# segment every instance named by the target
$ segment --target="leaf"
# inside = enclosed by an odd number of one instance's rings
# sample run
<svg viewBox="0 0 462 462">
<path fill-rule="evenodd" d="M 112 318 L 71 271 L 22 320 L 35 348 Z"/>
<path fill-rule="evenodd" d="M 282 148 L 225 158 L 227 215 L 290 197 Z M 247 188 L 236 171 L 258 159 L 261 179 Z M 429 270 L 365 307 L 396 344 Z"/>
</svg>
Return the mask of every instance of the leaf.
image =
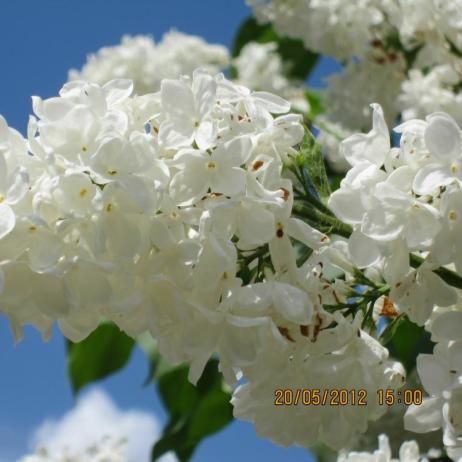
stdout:
<svg viewBox="0 0 462 462">
<path fill-rule="evenodd" d="M 123 332 L 116 326 L 112 323 L 104 322 L 92 333 L 88 337 L 82 341 L 77 343 L 68 342 L 67 358 L 68 372 L 72 387 L 74 393 L 78 393 L 83 386 L 92 382 L 102 379 L 123 368 L 129 360 L 135 341 Z"/>
<path fill-rule="evenodd" d="M 161 398 L 170 415 L 170 419 L 164 430 L 162 438 L 155 445 L 152 452 L 152 461 L 156 460 L 169 451 L 174 451 L 178 458 L 182 462 L 188 461 L 199 443 L 206 437 L 220 430 L 233 420 L 232 407 L 230 403 L 231 395 L 224 385 L 222 377 L 218 369 L 218 362 L 215 358 L 207 363 L 203 374 L 196 387 L 188 381 L 188 367 L 184 365 L 177 366 L 167 371 L 159 377 L 158 387 Z"/>
<path fill-rule="evenodd" d="M 385 331 L 387 339 L 385 346 L 389 349 L 391 355 L 402 362 L 408 372 L 415 368 L 417 355 L 421 353 L 432 353 L 434 344 L 430 339 L 430 334 L 425 330 L 423 326 L 419 326 L 409 320 L 407 316 L 402 315 L 391 324 L 392 328 L 387 333 L 388 327 Z"/>
<path fill-rule="evenodd" d="M 305 92 L 305 96 L 310 106 L 309 119 L 313 120 L 319 115 L 326 111 L 325 110 L 322 95 L 323 94 L 319 91 L 308 89 Z"/>
<path fill-rule="evenodd" d="M 300 153 L 297 159 L 300 167 L 304 169 L 308 173 L 310 182 L 312 187 L 320 198 L 325 199 L 329 197 L 331 193 L 323 157 L 320 146 L 309 129 L 305 127 L 305 135 L 300 145 Z"/>
<path fill-rule="evenodd" d="M 388 324 L 383 330 L 380 335 L 380 340 L 382 344 L 387 347 L 390 347 L 390 344 L 395 333 L 400 324 L 405 321 L 405 316 L 406 315 L 402 314 L 388 322 Z"/>
<path fill-rule="evenodd" d="M 270 25 L 261 25 L 252 17 L 248 17 L 241 25 L 238 30 L 233 44 L 232 55 L 234 57 L 238 56 L 243 47 L 248 43 L 254 41 L 260 43 L 267 43 L 273 41 L 277 41 L 278 36 Z"/>
<path fill-rule="evenodd" d="M 260 25 L 253 17 L 249 17 L 240 27 L 235 38 L 233 49 L 233 57 L 238 56 L 242 48 L 248 43 L 254 41 L 260 43 L 277 42 L 277 50 L 281 57 L 286 67 L 286 76 L 297 80 L 304 81 L 309 75 L 317 63 L 319 55 L 306 49 L 301 40 L 280 37 L 274 30 L 270 24 Z"/>
</svg>

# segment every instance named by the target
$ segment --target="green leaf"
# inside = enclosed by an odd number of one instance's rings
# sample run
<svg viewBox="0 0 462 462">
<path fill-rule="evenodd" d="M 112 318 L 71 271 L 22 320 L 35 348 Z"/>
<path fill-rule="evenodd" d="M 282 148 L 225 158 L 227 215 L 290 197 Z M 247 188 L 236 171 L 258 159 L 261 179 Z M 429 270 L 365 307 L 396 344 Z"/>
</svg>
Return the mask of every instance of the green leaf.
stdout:
<svg viewBox="0 0 462 462">
<path fill-rule="evenodd" d="M 208 436 L 220 430 L 233 420 L 232 407 L 230 403 L 231 395 L 224 384 L 222 377 L 218 370 L 218 361 L 214 359 L 208 362 L 202 376 L 195 387 L 188 380 L 188 367 L 184 365 L 177 366 L 167 371 L 159 377 L 158 384 L 159 392 L 163 402 L 170 415 L 169 421 L 164 430 L 162 438 L 155 445 L 152 452 L 152 461 L 156 460 L 169 451 L 173 451 L 181 462 L 188 461 L 199 443 Z"/>
<path fill-rule="evenodd" d="M 387 346 L 391 355 L 402 362 L 408 372 L 409 372 L 415 367 L 417 355 L 421 353 L 432 353 L 434 344 L 430 339 L 430 334 L 425 330 L 423 326 L 419 326 L 409 320 L 407 316 L 403 315 L 399 319 L 388 338 Z"/>
<path fill-rule="evenodd" d="M 322 93 L 319 91 L 308 89 L 305 92 L 305 96 L 310 106 L 309 119 L 313 120 L 319 115 L 325 112 L 325 111 Z"/>
<path fill-rule="evenodd" d="M 330 196 L 331 192 L 325 166 L 323 157 L 320 146 L 308 128 L 305 128 L 305 135 L 300 145 L 300 153 L 297 160 L 300 167 L 307 171 L 312 186 L 321 199 L 326 199 Z"/>
<path fill-rule="evenodd" d="M 382 332 L 380 336 L 380 340 L 383 345 L 387 347 L 391 347 L 391 343 L 392 339 L 400 324 L 405 321 L 405 316 L 406 315 L 402 314 L 395 318 L 391 320 L 386 327 Z"/>
<path fill-rule="evenodd" d="M 172 416 L 181 415 L 185 415 L 191 412 L 198 402 L 200 394 L 195 386 L 188 381 L 188 367 L 183 365 L 172 368 L 159 377 L 158 382 L 158 389 L 164 405 Z"/>
<path fill-rule="evenodd" d="M 104 322 L 92 333 L 88 337 L 82 341 L 77 343 L 68 342 L 67 360 L 68 372 L 72 387 L 74 393 L 78 393 L 83 386 L 90 383 L 104 378 L 124 367 L 128 361 L 135 343 L 133 339 L 128 336 L 112 323 Z"/>
<path fill-rule="evenodd" d="M 145 352 L 148 362 L 148 374 L 142 386 L 146 386 L 152 383 L 166 371 L 171 369 L 172 365 L 163 358 L 158 350 L 157 342 L 150 333 L 146 332 L 136 338 L 137 345 Z"/>
<path fill-rule="evenodd" d="M 307 78 L 317 63 L 319 55 L 306 49 L 301 40 L 292 39 L 279 36 L 274 30 L 270 24 L 260 25 L 253 17 L 249 17 L 240 27 L 235 38 L 233 49 L 233 57 L 238 56 L 242 48 L 248 43 L 254 41 L 260 43 L 276 42 L 278 51 L 286 67 L 286 76 L 297 80 L 303 81 Z"/>
<path fill-rule="evenodd" d="M 254 41 L 260 43 L 267 43 L 273 41 L 277 41 L 278 37 L 276 33 L 270 25 L 261 25 L 252 17 L 248 17 L 241 25 L 238 30 L 233 44 L 232 55 L 234 57 L 238 56 L 243 47 L 248 43 Z"/>
</svg>

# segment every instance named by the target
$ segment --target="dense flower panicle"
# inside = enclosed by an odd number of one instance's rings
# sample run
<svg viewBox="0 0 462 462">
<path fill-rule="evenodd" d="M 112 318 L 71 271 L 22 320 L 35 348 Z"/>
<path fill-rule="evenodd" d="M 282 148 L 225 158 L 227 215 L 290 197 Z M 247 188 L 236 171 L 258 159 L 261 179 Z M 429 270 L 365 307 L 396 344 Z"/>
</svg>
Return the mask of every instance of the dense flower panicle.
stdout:
<svg viewBox="0 0 462 462">
<path fill-rule="evenodd" d="M 254 422 L 258 434 L 284 446 L 295 444 L 308 447 L 319 441 L 334 449 L 338 450 L 350 444 L 357 434 L 365 432 L 370 420 L 376 420 L 387 411 L 374 398 L 377 389 L 384 387 L 399 388 L 404 383 L 405 373 L 401 365 L 388 359 L 388 351 L 360 328 L 362 320 L 360 316 L 352 322 L 339 315 L 333 318 L 335 327 L 323 328 L 317 333 L 310 328 L 304 337 L 300 332 L 288 331 L 294 340 L 286 350 L 266 348 L 255 364 L 248 368 L 244 368 L 244 375 L 249 381 L 236 389 L 232 400 L 236 417 Z M 275 405 L 275 390 L 290 390 L 295 397 L 298 390 L 317 390 L 320 397 L 340 388 L 351 390 L 364 390 L 369 396 L 366 407 L 352 401 L 342 406 L 331 406 L 328 399 L 325 405 L 309 405 L 301 399 L 281 405 Z M 331 325 L 331 320 L 319 313 L 315 316 L 320 327 Z"/>
<path fill-rule="evenodd" d="M 84 80 L 102 85 L 113 79 L 133 79 L 135 92 L 140 95 L 159 91 L 161 82 L 165 78 L 177 78 L 181 75 L 191 75 L 196 68 L 201 67 L 214 74 L 226 68 L 229 63 L 229 53 L 225 46 L 206 43 L 202 38 L 172 30 L 164 35 L 161 41 L 156 44 L 150 36 L 124 36 L 120 44 L 112 47 L 105 47 L 88 57 L 87 61 L 81 70 L 72 69 L 69 73 L 69 80 Z"/>
<path fill-rule="evenodd" d="M 408 120 L 416 118 L 422 118 L 431 113 L 439 111 L 445 112 L 452 116 L 458 123 L 462 123 L 462 95 L 454 90 L 460 83 L 461 78 L 460 73 L 461 64 L 459 61 L 457 65 L 445 64 L 436 66 L 426 73 L 419 69 L 411 69 L 407 80 L 402 83 L 402 92 L 399 97 L 398 102 L 402 110 L 402 116 L 404 120 Z"/>
<path fill-rule="evenodd" d="M 418 59 L 421 65 L 432 66 L 446 61 L 450 55 L 449 42 L 453 43 L 458 48 L 462 47 L 462 17 L 460 0 L 447 1 L 441 0 L 399 0 L 396 6 L 390 10 L 389 15 L 390 22 L 397 28 L 401 41 L 407 48 L 411 49 L 416 46 L 422 46 Z"/>
<path fill-rule="evenodd" d="M 282 443 L 308 446 L 318 439 L 337 449 L 384 412 L 384 408 L 351 406 L 338 416 L 327 409 L 313 411 L 319 425 L 306 435 L 298 431 L 308 425 L 306 410 L 293 410 L 301 425 L 286 427 L 284 438 L 277 436 L 278 424 L 265 430 L 260 427 L 275 410 L 271 400 L 276 378 L 300 384 L 311 376 L 320 389 L 343 382 L 354 367 L 352 388 L 383 388 L 401 386 L 405 377 L 401 365 L 388 361 L 386 349 L 360 329 L 361 320 L 329 314 L 323 306 L 345 302 L 349 283 L 325 277 L 323 268 L 330 264 L 352 272 L 345 243 L 331 242 L 328 237 L 292 215 L 293 196 L 292 181 L 282 176 L 283 163 L 291 159 L 304 134 L 300 115 L 288 114 L 290 103 L 274 94 L 251 90 L 199 69 L 190 77 L 162 81 L 160 92 L 134 97 L 132 82 L 118 79 L 102 85 L 76 80 L 65 85 L 57 98 L 34 98 L 27 141 L 3 123 L 0 142 L 0 185 L 4 185 L 0 226 L 1 310 L 11 321 L 16 337 L 20 338 L 23 324 L 33 324 L 47 336 L 56 320 L 65 336 L 76 342 L 86 337 L 104 319 L 112 320 L 132 337 L 150 331 L 157 340 L 161 354 L 171 363 L 190 362 L 190 381 L 197 382 L 209 357 L 218 354 L 225 379 L 232 385 L 241 375 L 246 383 L 235 392 L 236 415 L 255 422 L 260 433 Z M 294 241 L 314 251 L 303 264 L 298 264 Z M 254 254 L 269 255 L 268 264 L 262 269 Z M 250 281 L 244 286 L 239 269 L 251 271 Z M 336 427 L 337 441 L 327 429 Z M 278 376 L 267 374 L 279 368 Z"/>
<path fill-rule="evenodd" d="M 462 122 L 460 107 L 462 31 L 462 5 L 461 1 L 423 0 L 390 0 L 384 1 L 364 0 L 353 2 L 338 0 L 293 0 L 248 0 L 258 21 L 264 23 L 270 22 L 280 35 L 301 39 L 307 48 L 342 60 L 343 70 L 329 79 L 326 102 L 326 111 L 320 123 L 324 151 L 327 158 L 337 171 L 347 171 L 342 166 L 342 156 L 329 132 L 324 135 L 322 125 L 335 125 L 346 130 L 365 131 L 370 113 L 369 106 L 373 101 L 381 104 L 389 124 L 396 123 L 400 114 L 404 120 L 424 117 L 431 112 L 443 111 L 454 117 L 457 122 Z"/>
<path fill-rule="evenodd" d="M 232 61 L 238 75 L 238 82 L 241 84 L 254 90 L 259 90 L 271 92 L 281 96 L 291 102 L 292 109 L 305 113 L 309 112 L 309 105 L 307 100 L 304 95 L 304 91 L 301 82 L 294 81 L 285 75 L 286 71 L 284 64 L 280 55 L 277 51 L 277 42 L 271 42 L 265 43 L 249 42 L 243 47 L 238 56 Z"/>
<path fill-rule="evenodd" d="M 385 15 L 389 3 L 395 3 L 389 0 L 383 2 L 375 0 L 363 0 L 355 2 L 345 2 L 341 0 L 293 0 L 289 2 L 284 0 L 247 0 L 247 4 L 252 7 L 258 20 L 263 23 L 272 22 L 277 32 L 282 35 L 303 40 L 306 47 L 315 51 L 342 59 L 355 55 L 362 55 L 367 49 L 368 44 L 374 39 L 385 24 Z"/>
<path fill-rule="evenodd" d="M 331 122 L 339 123 L 346 128 L 352 130 L 365 130 L 369 125 L 371 114 L 370 104 L 374 101 L 382 105 L 388 123 L 392 123 L 396 120 L 399 110 L 397 99 L 401 89 L 401 85 L 405 77 L 405 63 L 401 56 L 395 55 L 392 60 L 384 53 L 377 56 L 371 55 L 366 57 L 362 60 L 349 62 L 340 74 L 335 74 L 328 79 L 329 84 L 326 93 L 326 116 Z"/>
<path fill-rule="evenodd" d="M 462 48 L 462 17 L 460 0 L 453 1 L 435 0 L 388 0 L 384 1 L 370 0 L 363 0 L 355 2 L 344 2 L 340 0 L 294 0 L 289 2 L 284 0 L 247 0 L 258 20 L 263 23 L 271 22 L 279 34 L 303 40 L 305 46 L 309 49 L 341 59 L 357 56 L 362 57 L 377 43 L 386 41 L 391 35 L 396 33 L 404 47 L 411 50 L 418 46 L 422 48 L 419 56 L 420 60 L 419 65 L 432 65 L 447 61 L 450 54 L 450 42 L 458 48 Z"/>
<path fill-rule="evenodd" d="M 291 185 L 280 177 L 281 160 L 300 139 L 303 133 L 298 116 L 284 115 L 273 118 L 270 112 L 283 114 L 290 107 L 283 99 L 264 93 L 254 93 L 230 83 L 221 76 L 213 77 L 199 70 L 192 79 L 166 80 L 158 94 L 131 97 L 132 87 L 130 81 L 113 81 L 103 86 L 77 81 L 64 85 L 59 98 L 34 99 L 34 109 L 39 119 L 31 118 L 28 143 L 31 155 L 17 142 L 17 133 L 7 129 L 3 131 L 1 166 L 5 185 L 0 242 L 5 280 L 1 306 L 17 325 L 32 321 L 45 332 L 56 318 L 68 336 L 77 339 L 89 334 L 103 314 L 113 318 L 134 334 L 149 328 L 142 318 L 152 285 L 172 283 L 188 291 L 193 290 L 216 301 L 227 293 L 227 285 L 235 282 L 237 250 L 230 238 L 237 235 L 241 244 L 251 248 L 269 241 L 276 231 L 276 216 L 290 214 Z M 30 280 L 30 293 L 14 287 L 19 277 Z M 256 233 L 254 227 L 262 219 L 265 233 Z M 228 283 L 219 282 L 226 271 Z M 8 188 L 11 170 L 15 180 Z M 25 302 L 16 307 L 18 297 Z"/>
<path fill-rule="evenodd" d="M 348 242 L 350 254 L 354 263 L 361 268 L 376 267 L 380 269 L 382 276 L 391 287 L 390 297 L 396 304 L 399 311 L 406 312 L 413 321 L 421 325 L 429 318 L 435 305 L 450 306 L 457 301 L 457 293 L 432 271 L 436 266 L 453 264 L 458 273 L 462 274 L 460 235 L 462 186 L 461 167 L 462 157 L 460 129 L 452 118 L 443 113 L 434 113 L 425 120 L 410 120 L 394 129 L 401 134 L 400 148 L 391 148 L 388 129 L 380 106 L 374 104 L 373 129 L 367 134 L 355 134 L 343 141 L 341 147 L 345 157 L 352 167 L 343 180 L 340 188 L 331 195 L 329 205 L 341 219 L 353 226 L 354 231 Z M 425 263 L 417 269 L 411 269 L 408 258 L 409 252 L 420 253 L 426 257 Z"/>
</svg>

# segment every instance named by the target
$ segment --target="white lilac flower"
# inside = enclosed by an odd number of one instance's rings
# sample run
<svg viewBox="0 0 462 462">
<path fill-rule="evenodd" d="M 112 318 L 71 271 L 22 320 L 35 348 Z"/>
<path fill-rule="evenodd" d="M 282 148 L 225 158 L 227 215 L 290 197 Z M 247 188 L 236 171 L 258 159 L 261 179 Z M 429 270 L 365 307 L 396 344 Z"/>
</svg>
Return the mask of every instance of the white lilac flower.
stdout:
<svg viewBox="0 0 462 462">
<path fill-rule="evenodd" d="M 59 97 L 44 100 L 33 98 L 36 117 L 31 118 L 27 142 L 31 155 L 24 148 L 26 141 L 4 128 L 1 170 L 5 198 L 4 231 L 0 237 L 1 311 L 10 319 L 15 335 L 20 339 L 23 324 L 33 324 L 48 337 L 55 321 L 67 338 L 78 342 L 94 330 L 102 319 L 110 319 L 133 338 L 149 330 L 156 338 L 161 352 L 171 363 L 190 363 L 190 381 L 197 382 L 209 358 L 218 353 L 221 370 L 230 385 L 243 375 L 246 384 L 235 393 L 236 415 L 255 422 L 260 433 L 276 441 L 310 446 L 317 438 L 338 449 L 386 410 L 373 404 L 346 408 L 340 414 L 315 409 L 315 426 L 304 410 L 294 410 L 295 426 L 272 419 L 274 427 L 262 430 L 275 408 L 268 394 L 280 379 L 302 385 L 309 376 L 320 389 L 346 383 L 351 388 L 374 389 L 400 386 L 405 377 L 401 365 L 388 361 L 386 349 L 360 329 L 361 318 L 351 319 L 325 312 L 322 305 L 346 302 L 347 282 L 324 277 L 323 266 L 329 263 L 349 273 L 353 270 L 345 243 L 335 242 L 292 214 L 294 195 L 291 181 L 282 176 L 283 164 L 295 151 L 304 134 L 300 115 L 288 114 L 289 102 L 271 93 L 250 90 L 226 80 L 222 74 L 212 76 L 200 69 L 191 76 L 164 80 L 159 93 L 132 97 L 132 83 L 120 79 L 101 85 L 76 80 L 63 86 Z M 357 164 L 348 180 L 354 190 L 373 188 L 387 175 L 380 168 L 389 145 L 380 111 L 376 107 L 375 129 L 358 145 L 385 151 L 382 160 L 373 164 L 360 162 L 360 151 L 347 157 Z M 255 259 L 248 269 L 256 272 L 245 287 L 238 273 L 240 260 L 253 252 L 267 253 L 267 266 L 259 272 Z M 10 185 L 8 172 L 24 163 L 28 187 Z M 298 266 L 293 240 L 313 250 L 305 264 Z M 369 174 L 361 179 L 365 164 Z M 261 402 L 257 410 L 250 404 Z"/>
<path fill-rule="evenodd" d="M 363 0 L 356 2 L 345 2 L 341 0 L 294 0 L 289 2 L 282 0 L 270 0 L 266 1 L 254 0 L 247 0 L 259 22 L 271 22 L 280 35 L 301 39 L 307 48 L 315 51 L 342 59 L 357 55 L 362 55 L 371 41 L 379 35 L 385 24 L 385 14 L 389 7 L 390 1 L 382 2 L 374 0 Z"/>
<path fill-rule="evenodd" d="M 22 324 L 33 323 L 47 335 L 54 320 L 58 321 L 64 333 L 76 341 L 89 334 L 103 316 L 112 319 L 133 336 L 153 327 L 147 320 L 158 305 L 149 286 L 155 281 L 175 288 L 187 311 L 195 304 L 211 315 L 233 287 L 241 284 L 236 277 L 236 244 L 231 240 L 238 236 L 237 246 L 244 248 L 266 244 L 275 238 L 279 219 L 291 224 L 292 189 L 289 182 L 281 178 L 282 160 L 301 139 L 303 132 L 299 116 L 280 116 L 290 107 L 285 100 L 265 92 L 254 92 L 236 86 L 219 75 L 214 78 L 203 71 L 196 71 L 192 77 L 164 81 L 160 93 L 141 97 L 131 96 L 132 84 L 123 80 L 113 81 L 101 86 L 80 81 L 66 84 L 59 97 L 46 100 L 34 97 L 34 106 L 38 120 L 32 119 L 28 142 L 33 156 L 26 154 L 25 142 L 5 126 L 0 179 L 3 198 L 1 253 L 3 290 L 1 304 L 19 337 Z M 305 224 L 301 229 L 294 221 L 289 232 L 304 242 L 324 244 L 328 241 Z M 192 356 L 184 344 L 172 356 L 199 362 L 204 355 Z M 254 227 L 256 218 L 264 220 L 265 232 L 259 234 Z M 28 290 L 19 290 L 16 279 L 29 280 Z M 11 166 L 26 165 L 23 170 L 10 172 Z M 13 135 L 15 142 L 6 143 Z"/>
<path fill-rule="evenodd" d="M 451 59 L 451 54 L 448 39 L 459 49 L 462 45 L 461 0 L 448 1 L 436 0 L 399 0 L 397 5 L 389 16 L 391 22 L 397 29 L 402 43 L 410 49 L 416 46 L 422 46 L 417 58 L 417 64 L 422 67 L 444 63 Z"/>
<path fill-rule="evenodd" d="M 339 74 L 334 74 L 328 78 L 328 87 L 326 93 L 326 117 L 332 122 L 339 123 L 348 130 L 366 130 L 371 116 L 370 104 L 375 102 L 382 105 L 388 123 L 394 123 L 399 113 L 397 99 L 401 89 L 401 85 L 405 77 L 405 64 L 401 55 L 395 54 L 389 55 L 385 53 L 375 56 L 372 52 L 362 60 L 351 60 Z M 374 78 L 370 79 L 372 74 Z"/>
<path fill-rule="evenodd" d="M 135 92 L 140 95 L 159 91 L 162 80 L 166 78 L 177 78 L 181 75 L 191 75 L 194 70 L 199 67 L 206 68 L 212 75 L 229 66 L 229 54 L 226 48 L 220 45 L 209 44 L 199 37 L 184 34 L 174 30 L 165 34 L 160 42 L 156 44 L 150 36 L 124 36 L 120 44 L 112 47 L 104 47 L 96 53 L 89 56 L 86 63 L 81 70 L 71 70 L 69 74 L 69 80 L 85 80 L 102 85 L 113 79 L 131 79 L 134 83 Z"/>
<path fill-rule="evenodd" d="M 304 447 L 308 447 L 318 441 L 338 450 L 348 445 L 357 434 L 366 431 L 369 420 L 375 420 L 385 413 L 386 409 L 375 400 L 374 393 L 385 384 L 390 388 L 399 388 L 404 382 L 405 371 L 400 364 L 388 360 L 388 351 L 375 340 L 360 329 L 361 319 L 360 315 L 352 322 L 341 316 L 330 317 L 318 312 L 316 318 L 318 327 L 295 330 L 291 327 L 281 330 L 290 340 L 285 348 L 265 348 L 253 365 L 243 368 L 245 380 L 235 391 L 232 399 L 235 417 L 253 422 L 259 436 L 269 438 L 280 445 L 287 446 L 294 444 Z M 330 406 L 331 391 L 340 387 L 349 390 L 363 390 L 368 395 L 367 406 L 361 406 L 350 397 L 348 404 L 341 406 Z M 275 405 L 276 390 L 289 390 L 292 394 L 290 405 Z M 319 395 L 310 403 L 307 393 L 312 393 Z M 301 391 L 297 400 L 297 390 Z M 319 405 L 315 405 L 319 397 Z"/>
<path fill-rule="evenodd" d="M 374 112 L 372 130 L 366 134 L 354 134 L 342 142 L 341 149 L 343 156 L 353 167 L 342 181 L 340 188 L 330 196 L 329 205 L 339 218 L 353 226 L 353 232 L 348 242 L 351 260 L 361 268 L 373 267 L 380 270 L 382 277 L 392 286 L 390 295 L 398 310 L 407 313 L 413 321 L 421 325 L 429 318 L 435 305 L 446 307 L 456 302 L 456 292 L 432 271 L 439 265 L 455 264 L 456 269 L 460 271 L 459 227 L 460 177 L 459 166 L 461 157 L 460 130 L 455 121 L 444 113 L 435 113 L 427 117 L 427 121 L 413 120 L 404 123 L 394 130 L 401 133 L 400 148 L 391 147 L 388 129 L 380 106 L 372 105 Z M 427 261 L 416 270 L 410 268 L 408 257 L 409 252 L 416 252 L 428 256 Z"/>
<path fill-rule="evenodd" d="M 414 441 L 407 441 L 402 444 L 399 450 L 398 458 L 393 458 L 388 437 L 387 435 L 381 434 L 378 438 L 378 448 L 373 453 L 356 451 L 348 452 L 342 451 L 337 460 L 339 462 L 417 462 L 425 459 L 420 453 L 418 444 Z"/>
<path fill-rule="evenodd" d="M 405 427 L 409 430 L 419 433 L 424 433 L 441 428 L 443 429 L 443 443 L 449 456 L 455 460 L 460 460 L 462 453 L 462 333 L 462 313 L 459 305 L 453 309 L 441 312 L 434 318 L 429 326 L 434 337 L 440 340 L 434 348 L 433 354 L 420 354 L 417 359 L 417 370 L 424 389 L 429 395 L 420 406 L 414 405 L 410 406 L 405 416 Z"/>
<path fill-rule="evenodd" d="M 452 116 L 458 123 L 462 123 L 461 101 L 462 96 L 455 88 L 460 82 L 461 78 L 460 73 L 456 69 L 460 66 L 460 62 L 457 67 L 447 64 L 437 66 L 431 69 L 426 73 L 419 69 L 411 69 L 406 80 L 402 84 L 402 92 L 399 96 L 398 100 L 402 111 L 402 116 L 404 120 L 408 120 L 418 118 L 423 118 L 428 114 L 440 111 L 445 112 Z"/>
<path fill-rule="evenodd" d="M 459 127 L 455 121 L 449 115 L 442 113 L 434 113 L 427 117 L 427 125 L 424 134 L 425 143 L 430 155 L 430 161 L 417 174 L 413 183 L 413 189 L 420 195 L 430 194 L 434 195 L 439 188 L 448 186 L 454 184 L 462 188 L 462 149 L 461 132 Z"/>
<path fill-rule="evenodd" d="M 237 72 L 239 83 L 254 90 L 259 90 L 271 92 L 277 94 L 291 102 L 293 108 L 301 112 L 305 113 L 309 112 L 309 105 L 307 100 L 304 95 L 303 88 L 301 82 L 297 82 L 287 78 L 285 74 L 287 71 L 280 55 L 277 51 L 277 42 L 271 42 L 265 43 L 249 42 L 243 47 L 238 56 L 233 60 L 233 64 Z"/>
</svg>

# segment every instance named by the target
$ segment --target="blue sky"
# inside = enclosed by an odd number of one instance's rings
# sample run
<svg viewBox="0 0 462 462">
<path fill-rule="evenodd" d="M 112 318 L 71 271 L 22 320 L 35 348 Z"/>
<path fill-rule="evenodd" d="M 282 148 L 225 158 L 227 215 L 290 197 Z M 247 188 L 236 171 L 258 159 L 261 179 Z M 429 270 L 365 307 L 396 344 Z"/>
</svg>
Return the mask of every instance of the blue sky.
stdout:
<svg viewBox="0 0 462 462">
<path fill-rule="evenodd" d="M 69 68 L 82 66 L 87 54 L 103 46 L 118 43 L 123 34 L 151 34 L 158 40 L 163 33 L 173 27 L 183 32 L 200 35 L 209 41 L 230 46 L 237 27 L 250 13 L 243 0 L 171 0 L 167 2 L 156 0 L 43 0 L 37 1 L 15 0 L 1 4 L 0 37 L 0 112 L 12 126 L 24 133 L 30 111 L 30 95 L 46 97 L 55 95 L 66 79 Z M 25 338 L 20 344 L 15 345 L 6 320 L 0 314 L 0 462 L 13 462 L 27 451 L 31 433 L 45 418 L 61 416 L 75 405 L 66 376 L 64 341 L 57 330 L 48 344 L 42 341 L 39 334 L 32 329 L 26 329 Z M 267 462 L 286 461 L 297 462 L 310 460 L 309 453 L 299 448 L 283 449 L 257 438 L 251 425 L 235 421 L 227 429 L 204 442 L 195 454 L 193 462 L 215 462 L 263 460 Z M 161 421 L 166 416 L 152 386 L 144 389 L 141 385 L 148 371 L 142 351 L 136 351 L 127 368 L 100 384 L 121 409 L 137 408 L 155 413 Z M 326 59 L 315 71 L 309 82 L 320 87 L 323 77 L 338 67 Z"/>
</svg>

